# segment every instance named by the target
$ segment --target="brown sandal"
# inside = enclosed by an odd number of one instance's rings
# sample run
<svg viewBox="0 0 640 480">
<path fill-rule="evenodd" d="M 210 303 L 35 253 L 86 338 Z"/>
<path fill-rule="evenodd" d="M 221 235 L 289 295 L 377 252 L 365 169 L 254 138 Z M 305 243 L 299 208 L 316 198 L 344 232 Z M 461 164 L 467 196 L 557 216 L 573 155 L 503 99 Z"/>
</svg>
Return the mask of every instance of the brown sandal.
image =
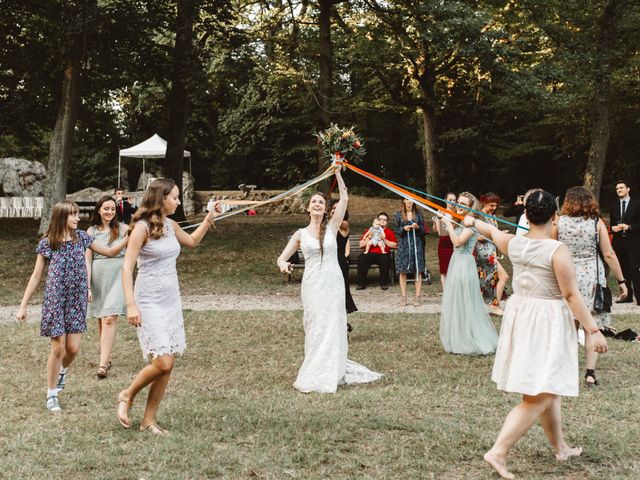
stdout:
<svg viewBox="0 0 640 480">
<path fill-rule="evenodd" d="M 100 365 L 97 370 L 96 377 L 99 379 L 103 379 L 107 378 L 108 374 L 108 369 L 110 368 L 106 365 Z"/>
<path fill-rule="evenodd" d="M 133 404 L 132 401 L 121 398 L 121 393 L 117 397 L 117 418 L 119 422 L 123 427 L 127 429 L 131 427 L 131 424 L 128 415 L 130 409 Z"/>
<path fill-rule="evenodd" d="M 142 432 L 146 432 L 150 434 L 161 436 L 167 436 L 169 435 L 169 431 L 165 429 L 162 428 L 155 423 L 152 423 L 146 426 L 140 426 L 140 431 Z"/>
</svg>

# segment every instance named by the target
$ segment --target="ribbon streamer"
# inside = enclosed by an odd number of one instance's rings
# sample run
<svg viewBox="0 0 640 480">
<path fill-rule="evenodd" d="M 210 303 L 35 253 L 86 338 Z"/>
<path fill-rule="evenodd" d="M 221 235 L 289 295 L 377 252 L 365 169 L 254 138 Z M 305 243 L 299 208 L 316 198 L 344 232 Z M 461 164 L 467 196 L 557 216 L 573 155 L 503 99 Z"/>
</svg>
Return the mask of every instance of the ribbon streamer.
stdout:
<svg viewBox="0 0 640 480">
<path fill-rule="evenodd" d="M 296 186 L 282 193 L 263 201 L 260 201 L 242 208 L 231 210 L 222 214 L 215 218 L 215 221 L 221 220 L 233 216 L 251 209 L 288 198 L 297 194 L 309 187 L 333 175 L 334 171 L 334 167 L 330 167 L 320 175 L 302 184 Z M 182 227 L 184 230 L 198 227 L 203 222 Z"/>
<path fill-rule="evenodd" d="M 446 213 L 459 220 L 463 220 L 464 216 L 440 206 L 426 199 L 420 197 L 402 188 L 397 187 L 390 182 L 365 171 L 346 162 L 342 162 L 344 166 L 361 175 L 386 188 L 401 197 L 412 201 L 424 209 L 440 216 Z M 452 223 L 462 226 L 464 225 L 452 220 Z"/>
<path fill-rule="evenodd" d="M 454 202 L 448 202 L 444 199 L 401 184 L 400 183 L 389 180 L 389 182 L 406 189 L 437 200 L 455 205 L 456 207 L 460 207 L 482 216 L 513 227 L 523 229 L 527 231 L 530 229 L 522 226 L 499 217 L 492 215 L 458 204 Z"/>
</svg>

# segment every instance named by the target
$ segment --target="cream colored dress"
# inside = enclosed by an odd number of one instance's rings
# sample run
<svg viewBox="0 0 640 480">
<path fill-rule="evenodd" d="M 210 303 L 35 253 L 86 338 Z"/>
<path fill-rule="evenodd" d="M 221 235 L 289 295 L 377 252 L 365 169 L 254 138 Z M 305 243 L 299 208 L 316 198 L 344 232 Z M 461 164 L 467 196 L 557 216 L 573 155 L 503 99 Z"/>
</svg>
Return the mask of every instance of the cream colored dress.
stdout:
<svg viewBox="0 0 640 480">
<path fill-rule="evenodd" d="M 513 294 L 509 299 L 505 308 L 493 370 L 492 379 L 500 390 L 530 395 L 549 393 L 565 396 L 577 396 L 579 387 L 577 332 L 571 312 L 563 299 L 552 268 L 552 257 L 561 243 L 555 240 L 540 240 L 530 239 L 526 236 L 515 236 L 509 243 L 509 256 L 513 266 Z"/>
</svg>

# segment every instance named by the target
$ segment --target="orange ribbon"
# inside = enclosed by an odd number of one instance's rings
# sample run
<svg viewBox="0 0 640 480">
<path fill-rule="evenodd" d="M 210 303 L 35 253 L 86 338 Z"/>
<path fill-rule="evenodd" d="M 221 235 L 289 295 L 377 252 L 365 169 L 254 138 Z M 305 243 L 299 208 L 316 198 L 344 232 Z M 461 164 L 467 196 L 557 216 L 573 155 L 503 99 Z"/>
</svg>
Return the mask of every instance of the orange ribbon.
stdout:
<svg viewBox="0 0 640 480">
<path fill-rule="evenodd" d="M 335 162 L 341 164 L 357 173 L 385 186 L 392 191 L 398 191 L 411 198 L 427 205 L 443 213 L 446 213 L 459 220 L 463 220 L 464 216 L 441 206 L 425 198 L 419 196 L 393 184 L 375 175 L 365 171 L 345 161 L 341 162 Z"/>
</svg>

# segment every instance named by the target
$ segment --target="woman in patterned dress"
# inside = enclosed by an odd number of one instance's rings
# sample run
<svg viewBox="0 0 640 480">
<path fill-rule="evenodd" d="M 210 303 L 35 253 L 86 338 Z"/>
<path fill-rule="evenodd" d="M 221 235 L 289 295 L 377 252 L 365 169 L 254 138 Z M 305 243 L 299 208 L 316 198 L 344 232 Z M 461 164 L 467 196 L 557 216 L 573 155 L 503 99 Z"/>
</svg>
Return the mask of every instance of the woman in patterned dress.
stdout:
<svg viewBox="0 0 640 480">
<path fill-rule="evenodd" d="M 415 203 L 409 199 L 402 199 L 401 210 L 395 213 L 395 230 L 398 240 L 398 245 L 395 258 L 396 266 L 396 271 L 399 275 L 399 281 L 401 296 L 401 306 L 407 305 L 407 274 L 415 274 L 415 297 L 413 305 L 418 307 L 421 303 L 420 296 L 423 276 L 425 272 L 424 243 L 424 219 L 422 215 L 417 209 Z"/>
<path fill-rule="evenodd" d="M 176 357 L 184 352 L 186 348 L 182 311 L 182 306 L 176 269 L 176 262 L 181 246 L 196 247 L 214 224 L 214 220 L 221 212 L 221 205 L 217 201 L 194 233 L 188 234 L 174 221 L 166 217 L 173 215 L 180 204 L 178 188 L 173 180 L 161 178 L 151 182 L 136 213 L 132 219 L 131 239 L 125 257 L 122 275 L 129 323 L 136 327 L 143 357 L 150 362 L 138 373 L 129 386 L 118 394 L 117 419 L 124 428 L 130 428 L 129 410 L 137 394 L 149 385 L 149 391 L 145 411 L 139 429 L 157 435 L 167 435 L 168 431 L 157 425 L 156 414 L 165 392 Z M 134 289 L 133 272 L 137 261 L 138 273 Z"/>
<path fill-rule="evenodd" d="M 575 268 L 579 291 L 587 307 L 590 311 L 599 328 L 610 325 L 610 313 L 606 312 L 599 313 L 593 310 L 596 283 L 606 286 L 607 282 L 604 265 L 598 253 L 598 247 L 602 254 L 604 259 L 616 278 L 621 290 L 622 298 L 626 297 L 627 291 L 623 274 L 619 262 L 610 242 L 606 226 L 600 218 L 600 213 L 598 203 L 591 191 L 581 186 L 577 186 L 567 190 L 561 214 L 556 226 L 552 231 L 552 237 L 567 245 L 570 249 Z M 595 373 L 597 354 L 592 347 L 593 336 L 585 332 L 585 382 L 588 387 L 598 386 L 598 382 Z"/>
<path fill-rule="evenodd" d="M 89 317 L 98 318 L 99 358 L 99 364 L 96 375 L 98 379 L 106 378 L 111 367 L 111 354 L 116 335 L 118 316 L 126 314 L 126 309 L 121 277 L 121 272 L 124 259 L 124 252 L 120 252 L 116 257 L 112 258 L 87 250 L 86 256 L 89 278 L 91 301 L 89 305 Z M 116 214 L 116 206 L 115 199 L 108 194 L 98 199 L 90 220 L 90 227 L 86 232 L 107 247 L 126 236 L 128 228 L 125 224 L 119 223 Z"/>
<path fill-rule="evenodd" d="M 46 408 L 53 413 L 61 411 L 58 394 L 65 386 L 67 370 L 78 353 L 82 335 L 86 328 L 86 317 L 89 292 L 85 252 L 87 248 L 106 256 L 115 256 L 126 246 L 128 239 L 124 239 L 110 248 L 106 247 L 82 230 L 77 230 L 79 219 L 79 208 L 74 202 L 62 201 L 53 206 L 48 229 L 36 248 L 37 257 L 35 267 L 27 286 L 16 317 L 21 323 L 27 319 L 27 305 L 38 286 L 48 261 L 48 267 L 42 308 L 41 335 L 51 338 L 51 347 L 47 363 L 47 395 Z"/>
<path fill-rule="evenodd" d="M 500 307 L 500 302 L 507 282 L 509 277 L 506 271 L 499 262 L 497 256 L 497 250 L 494 243 L 482 236 L 480 236 L 476 245 L 476 261 L 480 282 L 480 286 L 484 301 L 489 304 L 489 311 L 496 315 L 502 315 L 503 311 Z M 493 216 L 500 204 L 500 197 L 494 193 L 490 192 L 480 197 L 483 213 Z M 488 219 L 487 222 L 497 227 L 497 222 L 493 219 Z"/>
</svg>

